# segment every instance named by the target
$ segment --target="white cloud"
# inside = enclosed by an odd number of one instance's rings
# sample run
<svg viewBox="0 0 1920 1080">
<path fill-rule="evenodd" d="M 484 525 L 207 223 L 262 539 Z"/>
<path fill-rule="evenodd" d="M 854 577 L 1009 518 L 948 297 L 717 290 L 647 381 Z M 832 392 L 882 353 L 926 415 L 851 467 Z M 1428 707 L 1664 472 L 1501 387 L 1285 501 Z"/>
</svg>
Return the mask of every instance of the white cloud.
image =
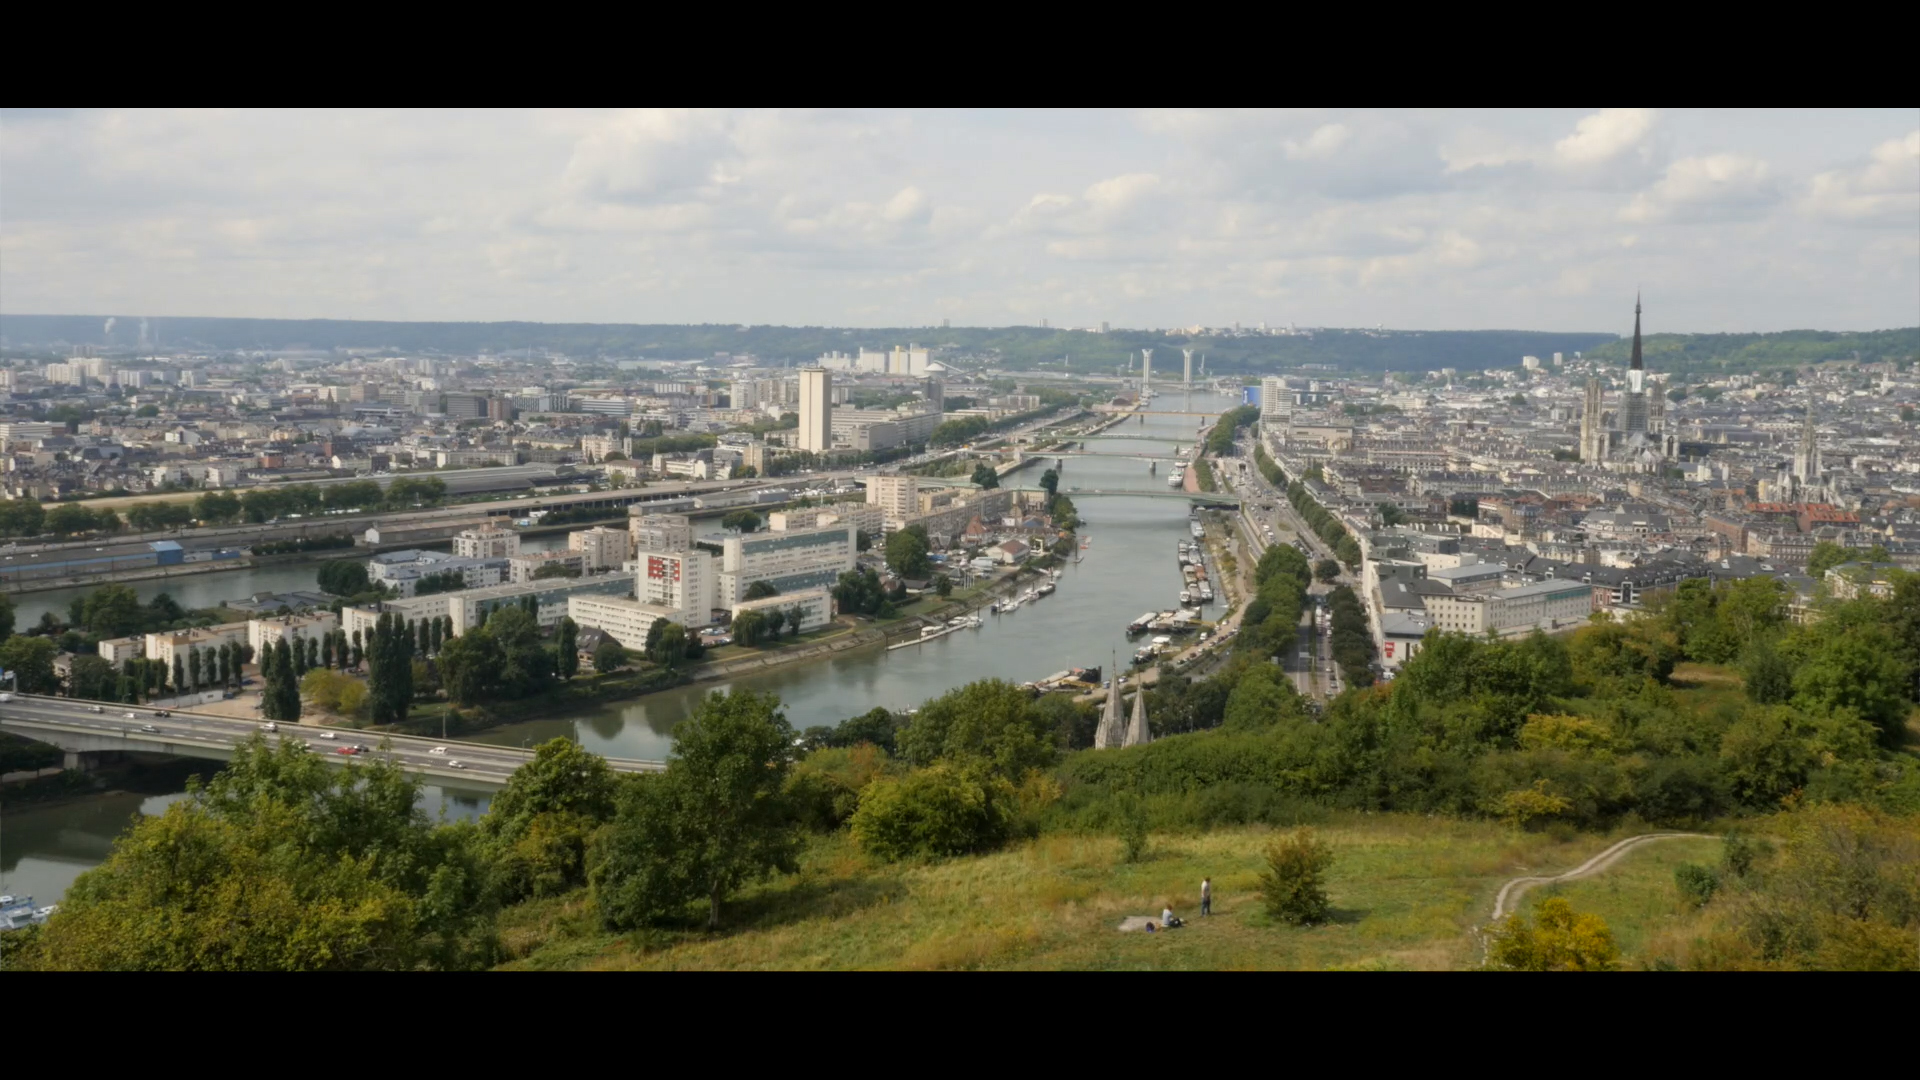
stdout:
<svg viewBox="0 0 1920 1080">
<path fill-rule="evenodd" d="M 1605 164 L 1629 153 L 1644 155 L 1648 153 L 1647 140 L 1654 128 L 1656 117 L 1654 110 L 1639 108 L 1612 108 L 1583 118 L 1572 133 L 1555 144 L 1553 150 L 1554 158 L 1563 165 L 1577 167 Z"/>
<path fill-rule="evenodd" d="M 0 110 L 0 306 L 9 311 L 391 318 L 851 323 L 1059 321 L 1150 325 L 1290 319 L 1309 325 L 1616 327 L 1637 283 L 1686 329 L 1912 324 L 1920 266 L 1920 139 L 1909 111 L 1750 115 L 1591 109 L 1527 113 L 1352 110 L 1203 110 L 1021 113 L 705 110 L 370 112 Z M 1790 195 L 1797 213 L 1772 213 Z"/>
<path fill-rule="evenodd" d="M 1631 222 L 1689 222 L 1745 220 L 1762 215 L 1781 198 L 1781 192 L 1766 162 L 1734 154 L 1716 154 L 1674 161 L 1658 184 L 1636 196 L 1619 214 L 1621 220 Z"/>
<path fill-rule="evenodd" d="M 1875 147 L 1867 164 L 1855 168 L 1826 171 L 1815 175 L 1801 207 L 1815 217 L 1858 223 L 1914 226 L 1920 223 L 1920 129 L 1902 138 L 1890 139 Z"/>
</svg>

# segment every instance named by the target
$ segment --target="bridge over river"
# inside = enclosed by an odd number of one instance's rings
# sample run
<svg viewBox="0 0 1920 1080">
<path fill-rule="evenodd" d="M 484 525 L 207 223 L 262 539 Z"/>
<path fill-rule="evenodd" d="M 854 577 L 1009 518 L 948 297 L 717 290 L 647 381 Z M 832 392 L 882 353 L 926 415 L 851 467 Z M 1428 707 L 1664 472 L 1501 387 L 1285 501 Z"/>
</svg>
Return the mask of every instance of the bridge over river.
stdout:
<svg viewBox="0 0 1920 1080">
<path fill-rule="evenodd" d="M 532 750 L 452 740 L 437 740 L 292 723 L 280 724 L 277 732 L 267 733 L 263 722 L 174 709 L 163 718 L 151 707 L 16 694 L 0 704 L 0 730 L 56 746 L 67 752 L 67 767 L 84 768 L 84 754 L 106 752 L 142 752 L 230 761 L 236 747 L 258 732 L 273 742 L 300 741 L 336 764 L 362 759 L 393 760 L 408 772 L 435 779 L 491 786 L 502 786 L 515 769 L 533 758 Z M 664 771 L 662 761 L 608 758 L 615 771 L 635 773 Z M 355 745 L 368 748 L 355 754 L 339 752 Z"/>
</svg>

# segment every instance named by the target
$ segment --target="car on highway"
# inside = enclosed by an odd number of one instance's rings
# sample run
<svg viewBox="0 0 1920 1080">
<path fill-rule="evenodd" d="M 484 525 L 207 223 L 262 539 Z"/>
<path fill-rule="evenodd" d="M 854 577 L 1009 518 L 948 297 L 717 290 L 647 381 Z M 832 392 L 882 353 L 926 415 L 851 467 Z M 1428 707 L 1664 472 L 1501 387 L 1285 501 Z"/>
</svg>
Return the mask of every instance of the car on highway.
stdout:
<svg viewBox="0 0 1920 1080">
<path fill-rule="evenodd" d="M 269 722 L 263 726 L 265 731 L 272 732 L 278 732 L 278 727 L 276 722 Z"/>
<path fill-rule="evenodd" d="M 136 714 L 130 711 L 124 714 L 125 719 L 137 719 Z"/>
<path fill-rule="evenodd" d="M 447 764 L 450 768 L 459 769 L 464 769 L 465 767 L 462 762 L 456 759 L 450 759 Z"/>
<path fill-rule="evenodd" d="M 436 755 L 443 755 L 448 752 L 448 748 L 445 746 L 435 746 L 428 751 L 429 754 Z"/>
<path fill-rule="evenodd" d="M 97 705 L 89 706 L 89 710 L 94 713 L 102 713 L 103 710 L 102 706 Z"/>
<path fill-rule="evenodd" d="M 160 730 L 156 726 L 149 724 L 142 724 L 140 728 L 141 731 L 147 733 L 156 733 Z"/>
<path fill-rule="evenodd" d="M 323 739 L 331 740 L 336 738 L 336 734 L 330 731 L 320 732 L 319 737 Z"/>
<path fill-rule="evenodd" d="M 164 710 L 160 710 L 155 713 L 156 717 L 166 718 L 171 716 L 170 711 Z"/>
<path fill-rule="evenodd" d="M 336 749 L 335 754 L 351 756 L 355 755 L 360 752 L 357 747 L 351 746 L 343 746 Z"/>
</svg>

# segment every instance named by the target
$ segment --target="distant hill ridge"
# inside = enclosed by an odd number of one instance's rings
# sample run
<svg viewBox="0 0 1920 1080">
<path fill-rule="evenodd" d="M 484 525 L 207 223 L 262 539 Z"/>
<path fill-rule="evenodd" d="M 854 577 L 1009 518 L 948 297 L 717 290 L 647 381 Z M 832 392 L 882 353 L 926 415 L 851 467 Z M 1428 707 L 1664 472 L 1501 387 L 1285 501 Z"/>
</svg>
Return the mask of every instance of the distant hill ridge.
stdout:
<svg viewBox="0 0 1920 1080">
<path fill-rule="evenodd" d="M 917 343 L 978 351 L 997 350 L 1011 363 L 1061 367 L 1068 359 L 1076 372 L 1122 367 L 1142 348 L 1156 348 L 1155 369 L 1162 374 L 1179 369 L 1181 345 L 1205 354 L 1208 374 L 1271 372 L 1317 363 L 1358 371 L 1465 369 L 1518 365 L 1521 356 L 1588 350 L 1615 339 L 1613 334 L 1512 331 L 1386 331 L 1326 328 L 1295 336 L 1191 338 L 1179 333 L 1121 330 L 1103 334 L 1042 327 L 868 328 L 506 322 L 404 322 L 183 317 L 147 319 L 163 347 L 188 347 L 213 351 L 353 348 L 465 354 L 547 348 L 573 356 L 681 360 L 722 353 L 750 353 L 767 360 L 803 363 L 825 352 Z M 86 344 L 131 347 L 138 341 L 139 316 L 117 316 L 109 333 L 105 315 L 0 315 L 0 338 L 10 348 Z"/>
<path fill-rule="evenodd" d="M 997 350 L 1010 364 L 1087 371 L 1121 368 L 1143 348 L 1155 348 L 1155 369 L 1164 376 L 1180 370 L 1180 346 L 1205 355 L 1208 374 L 1249 374 L 1299 370 L 1306 365 L 1327 365 L 1349 372 L 1421 372 L 1450 366 L 1463 370 L 1516 366 L 1522 356 L 1580 352 L 1606 363 L 1625 365 L 1629 343 L 1615 334 L 1497 330 L 1447 331 L 1320 329 L 1294 336 L 1191 338 L 1176 332 L 1117 330 L 1105 334 L 1041 327 L 869 328 L 508 322 L 408 322 L 187 317 L 147 319 L 163 346 L 217 351 L 353 348 L 464 354 L 549 349 L 579 357 L 683 360 L 723 353 L 750 353 L 769 361 L 807 362 L 822 353 L 918 343 L 977 351 Z M 1920 356 L 1920 327 L 1858 332 L 1800 330 L 1761 334 L 1653 334 L 1643 343 L 1649 370 L 1671 373 L 1735 372 L 1836 360 L 1905 360 Z M 140 318 L 97 315 L 0 315 L 0 338 L 9 348 L 136 344 Z"/>
</svg>

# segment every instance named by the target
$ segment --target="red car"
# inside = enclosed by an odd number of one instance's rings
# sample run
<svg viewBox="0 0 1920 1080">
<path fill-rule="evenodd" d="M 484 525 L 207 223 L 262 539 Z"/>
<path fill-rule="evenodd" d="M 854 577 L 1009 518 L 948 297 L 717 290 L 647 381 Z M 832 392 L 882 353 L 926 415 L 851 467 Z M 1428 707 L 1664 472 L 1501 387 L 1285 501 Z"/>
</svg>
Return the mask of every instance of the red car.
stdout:
<svg viewBox="0 0 1920 1080">
<path fill-rule="evenodd" d="M 335 753 L 343 755 L 354 755 L 358 753 L 358 749 L 353 746 L 345 746 L 337 749 Z"/>
</svg>

